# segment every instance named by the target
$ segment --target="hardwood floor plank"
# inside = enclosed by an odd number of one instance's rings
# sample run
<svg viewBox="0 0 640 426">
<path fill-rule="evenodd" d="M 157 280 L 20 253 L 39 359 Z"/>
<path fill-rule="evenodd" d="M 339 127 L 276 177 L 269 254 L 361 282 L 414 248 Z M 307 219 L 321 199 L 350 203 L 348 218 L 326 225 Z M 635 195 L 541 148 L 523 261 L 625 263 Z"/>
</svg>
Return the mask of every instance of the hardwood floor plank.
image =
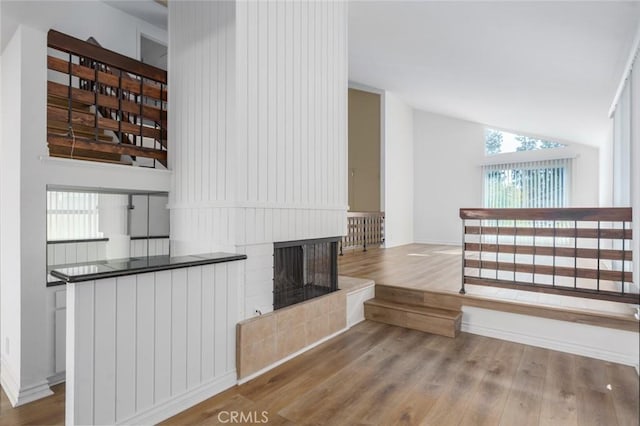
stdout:
<svg viewBox="0 0 640 426">
<path fill-rule="evenodd" d="M 379 372 L 377 380 L 359 396 L 358 403 L 353 406 L 348 407 L 340 417 L 331 417 L 327 419 L 327 424 L 353 424 L 357 423 L 374 424 L 396 424 L 398 420 L 391 416 L 388 422 L 382 420 L 385 415 L 389 415 L 410 390 L 417 384 L 425 363 L 426 356 L 437 353 L 419 341 L 425 339 L 425 333 L 411 330 L 406 339 L 411 342 L 407 350 L 399 350 L 398 354 L 402 359 L 393 370 L 389 369 Z"/>
<path fill-rule="evenodd" d="M 576 365 L 576 378 L 578 379 L 577 392 L 578 422 L 581 426 L 600 425 L 617 425 L 618 423 L 611 393 L 607 386 L 610 384 L 607 376 L 606 362 L 584 357 L 576 357 L 575 361 Z"/>
<path fill-rule="evenodd" d="M 620 426 L 637 426 L 640 422 L 640 400 L 638 396 L 640 393 L 638 377 L 637 373 L 633 367 L 610 363 L 606 366 L 608 381 L 612 388 L 611 394 L 617 419 Z"/>
<path fill-rule="evenodd" d="M 310 390 L 278 413 L 298 423 L 327 424 L 344 424 L 340 421 L 342 416 L 365 400 L 363 394 L 377 383 L 376 376 L 373 372 L 391 368 L 396 369 L 397 365 L 402 363 L 402 355 L 379 348 L 374 348 L 358 361 L 364 364 L 364 369 L 347 369 L 341 374 L 335 375 L 317 387 Z"/>
<path fill-rule="evenodd" d="M 484 425 L 491 426 L 499 424 L 515 374 L 520 363 L 525 346 L 520 344 L 504 341 L 497 344 L 499 348 L 489 365 L 485 374 L 472 398 L 470 399 L 460 425 Z"/>
<path fill-rule="evenodd" d="M 4 426 L 31 425 L 63 425 L 65 418 L 65 384 L 63 383 L 52 387 L 53 395 L 16 408 L 11 407 L 9 400 L 3 390 L 0 389 L 0 425 Z"/>
<path fill-rule="evenodd" d="M 539 423 L 542 400 L 542 394 L 550 350 L 530 346 L 526 346 L 523 352 L 520 364 L 516 372 L 508 397 L 503 414 L 501 418 L 500 425 L 508 426 L 516 424 L 523 426 L 528 425 L 536 425 Z"/>
<path fill-rule="evenodd" d="M 540 426 L 553 426 L 561 424 L 569 426 L 578 425 L 575 378 L 575 356 L 568 354 L 559 352 L 551 351 L 544 384 L 542 409 L 540 415 Z"/>
<path fill-rule="evenodd" d="M 466 409 L 473 395 L 477 392 L 477 388 L 500 345 L 495 340 L 487 338 L 483 339 L 477 339 L 478 336 L 468 335 L 468 339 L 477 341 L 471 351 L 462 351 L 454 358 L 455 370 L 451 369 L 447 371 L 447 376 L 441 378 L 443 386 L 431 386 L 430 390 L 436 390 L 438 396 L 435 402 L 424 418 L 422 423 L 431 424 L 460 424 Z"/>
</svg>

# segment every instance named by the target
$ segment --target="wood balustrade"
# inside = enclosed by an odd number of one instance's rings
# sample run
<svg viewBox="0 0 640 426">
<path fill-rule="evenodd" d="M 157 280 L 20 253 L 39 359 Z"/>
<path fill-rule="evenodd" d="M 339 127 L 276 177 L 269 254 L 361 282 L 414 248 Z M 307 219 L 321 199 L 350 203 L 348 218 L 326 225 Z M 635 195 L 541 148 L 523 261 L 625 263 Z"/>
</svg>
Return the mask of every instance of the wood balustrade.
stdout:
<svg viewBox="0 0 640 426">
<path fill-rule="evenodd" d="M 347 235 L 341 240 L 340 249 L 340 255 L 343 255 L 343 249 L 355 248 L 362 247 L 364 251 L 367 251 L 367 247 L 378 247 L 383 244 L 385 239 L 384 228 L 384 222 L 385 216 L 384 212 L 347 212 Z"/>
<path fill-rule="evenodd" d="M 632 269 L 631 230 L 632 208 L 562 208 L 558 209 L 460 209 L 460 216 L 463 221 L 462 295 L 465 293 L 465 284 L 488 286 L 607 300 L 628 303 L 639 303 L 638 286 L 633 284 Z"/>
<path fill-rule="evenodd" d="M 139 157 L 151 159 L 154 168 L 157 162 L 167 167 L 167 75 L 165 71 L 101 47 L 95 40 L 83 41 L 51 29 L 48 34 L 48 45 L 51 54 L 47 57 L 47 67 L 52 72 L 47 84 L 48 96 L 47 116 L 48 120 L 48 142 L 50 155 L 54 156 L 107 162 L 128 163 L 127 157 L 135 160 Z"/>
</svg>

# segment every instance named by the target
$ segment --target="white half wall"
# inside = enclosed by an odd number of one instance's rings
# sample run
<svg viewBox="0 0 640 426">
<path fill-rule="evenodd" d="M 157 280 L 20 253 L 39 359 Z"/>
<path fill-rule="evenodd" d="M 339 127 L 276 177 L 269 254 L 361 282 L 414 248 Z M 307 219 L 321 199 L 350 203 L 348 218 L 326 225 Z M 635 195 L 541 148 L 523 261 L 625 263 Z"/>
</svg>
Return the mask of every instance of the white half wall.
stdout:
<svg viewBox="0 0 640 426">
<path fill-rule="evenodd" d="M 383 95 L 384 109 L 384 158 L 385 236 L 385 247 L 392 247 L 412 243 L 414 238 L 414 116 L 413 109 L 394 93 L 388 91 Z"/>
<path fill-rule="evenodd" d="M 67 294 L 67 362 L 66 425 L 103 424 L 155 424 L 208 398 L 236 384 L 235 336 L 238 319 L 239 287 L 242 260 L 69 284 Z"/>
<path fill-rule="evenodd" d="M 414 227 L 415 242 L 422 243 L 454 244 L 459 245 L 461 241 L 461 222 L 459 216 L 459 208 L 483 207 L 482 165 L 489 161 L 500 162 L 537 161 L 558 153 L 560 149 L 510 153 L 487 157 L 484 152 L 484 125 L 428 112 L 416 110 L 414 116 Z M 596 148 L 575 143 L 568 143 L 568 147 L 563 149 L 563 155 L 574 158 L 572 169 L 572 185 L 570 201 L 572 207 L 593 207 L 599 205 L 599 154 Z"/>
</svg>

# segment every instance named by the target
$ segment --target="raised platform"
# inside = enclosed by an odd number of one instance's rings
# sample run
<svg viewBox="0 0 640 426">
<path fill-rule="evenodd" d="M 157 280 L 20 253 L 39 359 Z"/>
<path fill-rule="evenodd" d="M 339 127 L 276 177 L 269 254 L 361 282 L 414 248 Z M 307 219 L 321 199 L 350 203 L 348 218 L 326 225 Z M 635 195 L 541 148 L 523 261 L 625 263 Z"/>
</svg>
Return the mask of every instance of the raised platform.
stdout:
<svg viewBox="0 0 640 426">
<path fill-rule="evenodd" d="M 341 275 L 372 279 L 376 284 L 376 297 L 386 299 L 392 296 L 395 301 L 412 305 L 421 304 L 459 311 L 464 306 L 507 312 L 517 314 L 526 315 L 635 332 L 639 332 L 639 324 L 634 315 L 634 307 L 628 304 L 516 290 L 477 286 L 466 284 L 466 295 L 460 295 L 461 279 L 461 247 L 443 245 L 411 244 L 387 249 L 370 249 L 366 252 L 360 251 L 349 252 L 339 258 L 339 270 Z"/>
</svg>

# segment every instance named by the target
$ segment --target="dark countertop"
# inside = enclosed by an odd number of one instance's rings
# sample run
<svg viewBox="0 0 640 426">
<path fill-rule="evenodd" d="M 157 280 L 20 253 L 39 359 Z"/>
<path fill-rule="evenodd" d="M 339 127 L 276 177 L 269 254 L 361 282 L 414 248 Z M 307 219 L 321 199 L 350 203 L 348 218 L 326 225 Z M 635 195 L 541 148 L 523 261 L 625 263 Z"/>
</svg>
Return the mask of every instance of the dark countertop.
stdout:
<svg viewBox="0 0 640 426">
<path fill-rule="evenodd" d="M 241 260 L 248 258 L 243 254 L 237 254 L 219 252 L 177 257 L 171 257 L 167 255 L 119 259 L 55 266 L 49 271 L 50 275 L 59 279 L 64 283 L 72 283 L 137 274 L 219 263 Z"/>
</svg>

